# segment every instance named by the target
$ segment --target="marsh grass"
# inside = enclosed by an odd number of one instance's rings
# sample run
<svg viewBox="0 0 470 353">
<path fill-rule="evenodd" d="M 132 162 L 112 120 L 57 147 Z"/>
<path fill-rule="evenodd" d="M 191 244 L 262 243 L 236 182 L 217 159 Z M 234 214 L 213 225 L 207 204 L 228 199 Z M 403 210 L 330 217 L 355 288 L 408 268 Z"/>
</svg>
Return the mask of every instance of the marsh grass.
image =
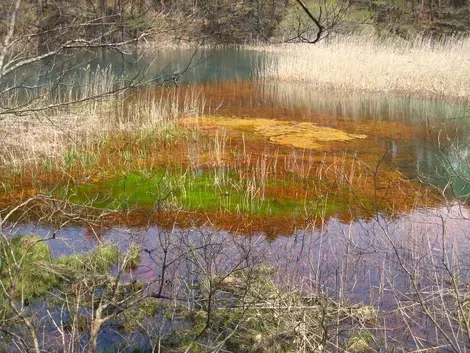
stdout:
<svg viewBox="0 0 470 353">
<path fill-rule="evenodd" d="M 410 220 L 409 227 L 393 226 L 393 220 L 418 205 L 425 205 L 418 184 L 409 181 L 391 167 L 380 163 L 381 154 L 364 161 L 347 152 L 325 153 L 262 139 L 249 129 L 233 130 L 227 124 L 217 124 L 206 131 L 196 122 L 186 129 L 177 121 L 181 118 L 200 115 L 203 98 L 197 94 L 183 94 L 177 89 L 143 90 L 82 106 L 83 111 L 68 110 L 70 126 L 59 123 L 64 116 L 57 112 L 46 119 L 57 119 L 57 123 L 34 132 L 34 138 L 21 142 L 4 161 L 18 170 L 16 184 L 5 179 L 4 190 L 25 185 L 60 196 L 67 203 L 129 211 L 141 207 L 179 212 L 186 210 L 204 215 L 204 228 L 181 229 L 170 219 L 170 232 L 163 231 L 158 227 L 151 247 L 131 246 L 126 254 L 120 254 L 116 245 L 102 244 L 89 253 L 71 255 L 52 262 L 46 244 L 38 238 L 8 241 L 3 253 L 26 254 L 18 279 L 28 284 L 20 288 L 25 296 L 32 296 L 36 277 L 47 276 L 38 286 L 38 293 L 49 293 L 57 277 L 79 280 L 63 302 L 69 304 L 81 289 L 91 297 L 109 294 L 109 271 L 116 265 L 132 274 L 142 260 L 153 261 L 153 284 L 161 289 L 145 300 L 121 312 L 121 299 L 132 296 L 126 287 L 114 293 L 119 300 L 109 307 L 120 309 L 114 321 L 127 332 L 143 332 L 162 351 L 252 351 L 266 352 L 289 351 L 342 351 L 357 352 L 383 349 L 393 352 L 394 346 L 420 349 L 452 345 L 459 350 L 469 329 L 468 280 L 459 253 L 457 237 L 448 235 L 443 225 L 439 232 L 417 232 L 413 225 L 430 223 L 429 219 Z M 263 222 L 270 216 L 279 216 L 271 240 L 275 246 L 265 253 L 254 237 L 237 237 L 230 233 L 213 231 L 217 221 L 211 212 L 228 214 L 224 225 L 235 232 L 241 227 L 240 214 L 259 215 Z M 387 314 L 392 315 L 411 338 L 405 342 L 387 342 L 390 331 Z M 90 330 L 93 314 L 86 317 L 78 310 L 70 326 L 86 333 Z M 352 305 L 346 298 L 367 279 L 370 285 L 368 294 L 362 293 L 361 304 Z M 362 220 L 337 229 L 327 219 L 335 214 L 342 220 Z M 68 207 L 64 212 L 81 221 L 94 223 L 90 216 Z M 283 249 L 272 238 L 293 233 L 295 239 Z M 419 332 L 431 326 L 436 333 L 423 344 Z M 20 126 L 30 133 L 45 121 L 38 125 L 25 118 Z M 362 265 L 375 256 L 379 257 L 373 271 Z M 380 305 L 391 296 L 394 307 L 389 311 Z M 269 234 L 265 222 L 253 230 Z M 92 299 L 88 308 L 91 314 L 99 303 Z M 51 199 L 50 204 L 60 208 L 60 202 Z M 81 345 L 84 338 L 78 334 L 75 338 Z M 151 217 L 145 216 L 144 224 L 148 227 Z M 131 282 L 138 292 L 142 284 Z M 374 276 L 380 277 L 378 285 L 370 278 Z M 301 232 L 294 220 L 301 219 Z M 59 124 L 67 133 L 54 129 Z M 43 140 L 45 147 L 34 146 Z"/>
<path fill-rule="evenodd" d="M 345 152 L 337 156 L 316 153 L 311 150 L 290 149 L 281 145 L 273 150 L 266 149 L 262 151 L 252 150 L 250 145 L 241 146 L 244 141 L 224 128 L 211 130 L 213 137 L 200 130 L 197 142 L 192 140 L 193 133 L 189 131 L 181 134 L 183 140 L 177 139 L 176 150 L 173 143 L 166 147 L 159 144 L 150 146 L 145 143 L 134 149 L 115 152 L 113 161 L 102 166 L 106 172 L 104 177 L 58 188 L 54 192 L 57 197 L 84 206 L 88 205 L 105 210 L 115 210 L 123 213 L 139 209 L 150 211 L 189 212 L 188 218 L 204 217 L 205 212 L 223 216 L 225 227 L 237 226 L 236 219 L 239 215 L 258 216 L 265 219 L 281 217 L 302 221 L 338 215 L 343 219 L 358 217 L 370 218 L 378 210 L 394 215 L 411 210 L 417 204 L 433 204 L 432 195 L 427 195 L 423 188 L 413 182 L 406 180 L 400 173 L 385 165 L 376 168 L 374 159 L 366 163 Z M 174 157 L 189 147 L 193 149 L 192 160 Z M 170 163 L 164 158 L 160 163 L 155 160 L 166 153 L 170 154 Z M 110 172 L 108 165 L 117 168 Z M 215 216 L 213 225 L 219 226 Z"/>
<path fill-rule="evenodd" d="M 87 151 L 92 147 L 105 142 L 118 134 L 131 135 L 142 140 L 150 136 L 165 139 L 171 138 L 175 131 L 174 127 L 176 119 L 182 116 L 194 116 L 200 113 L 204 105 L 203 97 L 193 90 L 186 90 L 182 96 L 177 87 L 163 88 L 152 93 L 150 89 L 139 88 L 123 91 L 124 79 L 116 77 L 111 67 L 92 69 L 88 67 L 70 78 L 63 84 L 69 89 L 50 97 L 44 93 L 44 97 L 52 107 L 46 110 L 31 114 L 5 115 L 0 120 L 0 134 L 2 138 L 0 148 L 0 167 L 18 170 L 23 166 L 54 166 L 58 168 L 71 163 L 79 157 L 92 158 Z M 88 101 L 87 97 L 97 97 Z M 42 92 L 35 92 L 40 97 Z"/>
<path fill-rule="evenodd" d="M 162 339 L 163 345 L 174 351 L 211 351 L 207 347 L 219 347 L 232 352 L 306 352 L 333 348 L 325 334 L 329 327 L 339 325 L 344 333 L 337 347 L 347 347 L 346 340 L 355 322 L 361 320 L 356 314 L 363 306 L 355 306 L 346 301 L 335 301 L 319 293 L 313 294 L 287 287 L 275 279 L 277 270 L 261 264 L 248 268 L 240 269 L 228 275 L 215 275 L 203 278 L 194 285 L 196 307 L 193 310 L 176 305 L 172 320 L 183 320 L 189 323 L 189 327 L 179 327 Z"/>
<path fill-rule="evenodd" d="M 116 245 L 108 244 L 104 244 L 91 251 L 93 252 L 82 254 L 76 254 L 68 256 L 64 256 L 56 260 L 56 263 L 77 271 L 84 269 L 91 272 L 101 273 L 109 271 L 112 265 L 116 264 L 119 259 L 119 250 Z"/>
<path fill-rule="evenodd" d="M 394 93 L 409 95 L 427 95 L 452 98 L 468 101 L 470 97 L 470 40 L 466 38 L 449 38 L 440 40 L 420 38 L 407 42 L 400 39 L 382 39 L 371 36 L 358 36 L 351 35 L 332 37 L 315 45 L 301 44 L 289 44 L 256 48 L 255 49 L 266 53 L 268 57 L 266 67 L 260 70 L 259 76 L 271 80 L 303 82 L 319 88 Z"/>
<path fill-rule="evenodd" d="M 120 218 L 111 219 L 113 211 L 125 217 L 122 221 L 141 225 L 151 219 L 155 222 L 164 222 L 180 212 L 185 212 L 185 225 L 205 223 L 209 212 L 212 226 L 239 230 L 246 233 L 265 231 L 273 237 L 292 232 L 299 225 L 335 216 L 348 220 L 355 217 L 370 218 L 379 210 L 393 216 L 412 209 L 418 204 L 433 204 L 433 200 L 422 187 L 408 180 L 391 166 L 384 164 L 377 168 L 380 155 L 363 161 L 348 152 L 319 154 L 317 149 L 302 149 L 276 142 L 254 130 L 246 127 L 241 130 L 236 126 L 199 123 L 206 119 L 180 119 L 176 114 L 171 120 L 157 124 L 149 124 L 151 130 L 132 131 L 131 127 L 116 130 L 100 142 L 70 149 L 58 160 L 45 160 L 38 168 L 24 168 L 5 179 L 5 201 L 10 203 L 30 193 L 44 193 L 76 205 L 74 212 L 85 212 L 83 220 L 103 212 L 109 214 L 101 222 L 118 222 Z M 142 97 L 151 99 L 156 95 L 144 92 Z M 150 216 L 154 212 L 168 212 L 163 216 Z M 143 212 L 139 217 L 132 217 L 137 212 Z M 21 187 L 23 194 L 14 194 Z M 37 213 L 47 212 L 44 206 Z M 189 109 L 186 114 L 198 114 Z M 329 134 L 327 141 L 318 143 L 331 143 Z M 147 106 L 139 99 L 137 104 Z M 240 223 L 241 217 L 248 226 Z M 214 122 L 225 121 L 220 117 Z M 289 132 L 291 126 L 286 122 Z"/>
<path fill-rule="evenodd" d="M 12 285 L 13 295 L 16 300 L 30 300 L 46 294 L 55 286 L 59 284 L 58 279 L 53 275 L 42 270 L 42 265 L 51 261 L 51 254 L 48 245 L 37 236 L 24 236 L 15 238 L 11 241 L 11 245 L 6 243 L 4 239 L 0 240 L 0 279 L 7 288 Z M 8 265 L 13 262 L 18 263 L 18 267 L 14 269 L 15 273 L 13 277 L 20 279 L 18 282 L 12 283 L 8 273 L 9 267 Z M 6 300 L 1 294 L 0 299 Z M 7 307 L 7 304 L 2 307 Z"/>
<path fill-rule="evenodd" d="M 339 150 L 356 141 L 367 139 L 365 133 L 320 126 L 314 123 L 263 119 L 245 119 L 222 116 L 202 116 L 206 100 L 199 91 L 190 88 L 168 87 L 150 88 L 146 87 L 104 96 L 100 99 L 69 106 L 64 109 L 44 112 L 37 116 L 9 117 L 1 122 L 6 138 L 1 145 L 5 195 L 9 202 L 42 192 L 82 205 L 125 212 L 140 208 L 170 211 L 211 212 L 239 215 L 253 215 L 263 217 L 292 217 L 300 219 L 316 218 L 321 215 L 350 214 L 358 213 L 370 217 L 376 209 L 389 210 L 393 213 L 411 209 L 421 195 L 407 194 L 407 189 L 415 192 L 414 185 L 404 180 L 399 173 L 388 167 L 382 168 L 379 179 L 371 163 L 358 160 L 348 153 L 324 156 L 314 152 L 333 147 Z M 113 80 L 111 67 L 91 72 L 88 68 L 80 78 L 71 78 L 84 83 L 83 92 L 74 89 L 71 94 L 95 95 L 109 90 L 120 83 Z M 77 99 L 81 96 L 70 96 L 62 99 Z M 390 182 L 400 187 L 390 187 Z"/>
<path fill-rule="evenodd" d="M 91 274 L 103 274 L 109 271 L 112 265 L 117 264 L 120 258 L 132 260 L 127 262 L 135 267 L 141 259 L 133 248 L 127 253 L 121 254 L 115 245 L 105 244 L 86 254 L 76 254 L 62 257 L 58 259 L 53 259 L 47 241 L 35 235 L 29 236 L 20 236 L 10 239 L 1 238 L 0 247 L 0 280 L 8 296 L 2 291 L 0 295 L 0 316 L 4 316 L 10 307 L 7 300 L 11 299 L 27 305 L 34 300 L 39 299 L 52 293 L 54 289 L 58 289 L 64 286 L 72 278 L 83 271 L 87 271 Z"/>
</svg>

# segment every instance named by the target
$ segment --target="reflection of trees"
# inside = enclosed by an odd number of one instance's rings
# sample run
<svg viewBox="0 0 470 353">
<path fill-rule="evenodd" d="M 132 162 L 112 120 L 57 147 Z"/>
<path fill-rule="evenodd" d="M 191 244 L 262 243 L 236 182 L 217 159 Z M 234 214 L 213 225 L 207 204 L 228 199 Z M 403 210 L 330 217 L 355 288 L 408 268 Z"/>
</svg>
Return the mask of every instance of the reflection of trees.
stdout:
<svg viewBox="0 0 470 353">
<path fill-rule="evenodd" d="M 274 84 L 266 83 L 264 89 L 267 96 L 275 100 L 277 104 L 294 109 L 300 107 L 308 110 L 313 113 L 350 118 L 358 120 L 364 118 L 378 120 L 391 120 L 399 122 L 412 122 L 418 126 L 427 122 L 434 126 L 439 126 L 445 121 L 444 117 L 451 119 L 465 116 L 468 110 L 465 104 L 449 104 L 438 99 L 427 99 L 408 97 L 402 97 L 398 95 L 389 95 L 381 93 L 369 93 L 347 92 L 340 90 L 316 88 L 305 89 L 307 87 L 301 84 L 284 82 L 277 82 Z M 469 130 L 462 123 L 464 131 Z"/>
<path fill-rule="evenodd" d="M 77 52 L 92 49 L 105 49 L 123 52 L 131 45 L 143 38 L 149 33 L 144 30 L 132 31 L 132 35 L 120 36 L 114 36 L 124 21 L 120 15 L 109 13 L 104 1 L 100 1 L 101 7 L 96 13 L 92 10 L 80 12 L 75 6 L 82 6 L 81 2 L 71 7 L 69 3 L 53 4 L 44 4 L 40 1 L 37 5 L 37 12 L 26 0 L 4 1 L 2 10 L 7 14 L 1 21 L 0 25 L 4 29 L 3 44 L 0 50 L 0 116 L 4 117 L 10 114 L 25 115 L 67 105 L 76 101 L 82 102 L 86 100 L 94 99 L 98 95 L 85 96 L 69 101 L 65 100 L 57 101 L 57 90 L 64 84 L 62 80 L 72 67 L 74 63 L 67 60 L 67 56 Z M 36 28 L 28 22 L 36 16 L 41 26 Z M 50 75 L 46 82 L 38 81 L 43 77 Z M 46 63 L 46 67 L 40 68 L 41 63 Z M 110 92 L 99 92 L 100 96 Z M 37 76 L 38 65 L 41 73 Z"/>
<path fill-rule="evenodd" d="M 377 214 L 374 219 L 343 224 L 333 219 L 313 229 L 299 230 L 293 238 L 281 237 L 271 242 L 261 236 L 245 237 L 209 229 L 167 230 L 151 227 L 146 229 L 111 231 L 107 235 L 123 249 L 117 260 L 110 257 L 104 264 L 90 254 L 98 253 L 97 248 L 84 257 L 62 259 L 58 262 L 41 260 L 33 265 L 43 273 L 58 275 L 67 280 L 44 297 L 49 302 L 38 302 L 38 298 L 12 301 L 0 310 L 16 305 L 14 313 L 3 312 L 1 330 L 7 339 L 1 342 L 8 351 L 65 350 L 69 352 L 94 352 L 101 347 L 94 340 L 114 333 L 118 334 L 121 347 L 138 347 L 150 350 L 159 348 L 163 351 L 206 349 L 212 351 L 221 348 L 234 351 L 248 351 L 255 348 L 263 352 L 280 351 L 287 348 L 308 352 L 321 346 L 328 352 L 338 347 L 348 347 L 357 340 L 357 334 L 367 337 L 366 346 L 373 350 L 385 346 L 406 350 L 451 346 L 456 351 L 465 351 L 466 340 L 467 300 L 466 290 L 468 257 L 467 237 L 468 222 L 460 217 L 458 208 L 436 210 L 434 214 L 423 210 L 391 221 Z M 19 285 L 31 268 L 27 261 L 20 262 L 8 255 L 10 238 L 5 230 L 0 249 L 2 265 L 0 293 L 14 289 L 11 284 Z M 56 246 L 67 246 L 67 234 L 56 231 L 24 243 L 31 252 L 43 243 L 56 242 Z M 132 261 L 132 246 L 139 243 L 142 259 L 140 268 L 130 272 L 127 265 Z M 13 265 L 15 260 L 18 270 L 11 269 L 16 276 L 12 282 L 5 269 Z M 112 274 L 102 270 L 112 263 Z M 43 307 L 41 311 L 31 312 L 39 305 Z M 60 338 L 46 341 L 45 336 Z M 144 272 L 143 277 L 132 275 Z"/>
</svg>

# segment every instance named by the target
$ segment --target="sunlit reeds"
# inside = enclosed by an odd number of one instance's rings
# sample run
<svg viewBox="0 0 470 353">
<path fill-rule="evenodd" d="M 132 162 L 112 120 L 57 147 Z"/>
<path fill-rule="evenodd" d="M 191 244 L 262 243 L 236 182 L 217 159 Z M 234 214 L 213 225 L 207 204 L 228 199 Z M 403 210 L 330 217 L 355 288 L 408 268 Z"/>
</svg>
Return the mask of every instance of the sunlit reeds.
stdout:
<svg viewBox="0 0 470 353">
<path fill-rule="evenodd" d="M 386 40 L 365 36 L 345 36 L 331 38 L 316 45 L 300 44 L 289 44 L 256 48 L 267 53 L 267 66 L 259 71 L 259 75 L 268 79 L 287 81 L 305 82 L 317 87 L 350 90 L 373 91 L 419 95 L 432 95 L 456 98 L 466 100 L 470 99 L 470 40 L 465 38 L 453 38 L 441 40 L 419 38 L 411 42 L 390 39 Z"/>
<path fill-rule="evenodd" d="M 36 95 L 44 94 L 52 108 L 19 115 L 4 115 L 0 121 L 0 166 L 12 169 L 44 162 L 56 164 L 68 159 L 74 150 L 86 151 L 86 146 L 107 141 L 112 134 L 133 134 L 141 138 L 148 133 L 164 138 L 174 126 L 177 118 L 183 116 L 197 116 L 204 107 L 204 99 L 194 90 L 185 90 L 184 94 L 180 93 L 177 87 L 162 87 L 159 91 L 148 90 L 144 87 L 121 90 L 125 85 L 124 81 L 116 77 L 111 67 L 93 69 L 87 67 L 71 77 L 63 85 L 68 88 L 51 93 L 38 86 Z"/>
</svg>

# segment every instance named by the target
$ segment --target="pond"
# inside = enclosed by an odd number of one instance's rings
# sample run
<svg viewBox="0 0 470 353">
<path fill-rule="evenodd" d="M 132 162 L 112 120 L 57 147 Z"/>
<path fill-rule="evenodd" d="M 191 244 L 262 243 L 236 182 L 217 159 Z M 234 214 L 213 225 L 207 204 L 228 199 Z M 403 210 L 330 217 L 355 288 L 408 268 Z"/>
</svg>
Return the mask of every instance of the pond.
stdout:
<svg viewBox="0 0 470 353">
<path fill-rule="evenodd" d="M 259 51 L 246 49 L 181 49 L 156 51 L 154 55 L 124 57 L 117 55 L 104 54 L 78 58 L 77 62 L 87 62 L 92 71 L 96 68 L 111 65 L 113 74 L 117 77 L 159 83 L 163 81 L 173 83 L 176 79 L 182 90 L 189 85 L 204 96 L 206 102 L 205 113 L 229 117 L 258 118 L 313 122 L 325 126 L 346 128 L 350 131 L 362 131 L 369 132 L 368 140 L 373 140 L 385 155 L 385 159 L 393 163 L 410 178 L 423 176 L 442 187 L 449 181 L 441 178 L 443 173 L 436 172 L 442 167 L 442 159 L 447 159 L 454 169 L 466 175 L 465 160 L 465 150 L 470 134 L 469 105 L 431 97 L 398 96 L 372 92 L 350 92 L 332 89 L 320 90 L 305 84 L 272 81 L 259 79 L 268 60 L 276 60 Z M 454 192 L 465 197 L 468 192 L 465 183 L 456 178 L 452 181 L 458 185 Z M 343 146 L 350 151 L 365 155 L 370 146 Z M 332 148 L 332 152 L 341 153 L 339 149 Z M 45 72 L 50 72 L 47 64 Z"/>
<path fill-rule="evenodd" d="M 267 61 L 274 59 L 262 51 L 246 49 L 217 49 L 200 47 L 184 49 L 161 49 L 146 55 L 123 55 L 119 53 L 93 52 L 76 55 L 66 55 L 40 63 L 34 70 L 17 74 L 14 79 L 33 83 L 46 84 L 61 76 L 64 92 L 80 89 L 97 69 L 106 69 L 116 82 L 146 82 L 157 90 L 161 83 L 172 84 L 177 83 L 182 91 L 188 87 L 205 96 L 205 114 L 230 117 L 257 118 L 315 122 L 321 125 L 368 132 L 368 138 L 387 150 L 385 158 L 396 163 L 400 170 L 412 178 L 422 174 L 429 176 L 442 166 L 440 156 L 449 160 L 456 170 L 462 169 L 463 174 L 467 173 L 465 166 L 455 165 L 459 163 L 464 164 L 465 157 L 460 158 L 458 154 L 464 155 L 469 136 L 469 105 L 430 97 L 393 96 L 384 93 L 350 92 L 332 89 L 320 90 L 305 84 L 262 80 L 263 71 Z M 365 153 L 366 148 L 360 144 L 351 146 L 345 145 L 344 149 Z M 444 186 L 447 181 L 430 178 Z M 456 190 L 465 196 L 469 190 L 460 190 L 462 186 Z M 338 148 L 332 152 L 341 152 Z M 59 83 L 58 91 L 62 90 Z"/>
<path fill-rule="evenodd" d="M 371 221 L 359 221 L 348 224 L 332 219 L 317 229 L 300 230 L 288 237 L 280 237 L 272 242 L 262 235 L 247 237 L 227 232 L 217 232 L 209 228 L 168 230 L 152 226 L 146 229 L 130 228 L 95 229 L 91 227 L 64 227 L 59 230 L 50 226 L 26 224 L 5 230 L 9 235 L 36 234 L 47 240 L 55 259 L 65 255 L 90 252 L 101 242 L 117 244 L 123 252 L 136 244 L 144 250 L 138 267 L 120 274 L 123 281 L 143 280 L 158 287 L 164 273 L 166 285 L 162 296 L 172 297 L 176 293 L 183 294 L 188 283 L 200 281 L 201 275 L 194 267 L 193 258 L 184 255 L 190 249 L 200 249 L 211 244 L 217 244 L 217 251 L 213 260 L 214 273 L 231 273 L 240 263 L 241 249 L 252 249 L 251 259 L 275 270 L 278 283 L 305 291 L 312 291 L 324 293 L 338 301 L 346 300 L 358 305 L 367 305 L 380 310 L 380 325 L 383 330 L 376 338 L 379 345 L 388 340 L 388 344 L 404 351 L 415 345 L 414 336 L 420 336 L 420 347 L 433 347 L 440 336 L 433 330 L 428 330 L 432 323 L 413 305 L 414 285 L 419 285 L 427 295 L 427 301 L 439 301 L 441 288 L 435 289 L 444 278 L 448 278 L 446 269 L 435 264 L 445 261 L 461 273 L 460 280 L 467 282 L 469 276 L 465 270 L 470 254 L 468 211 L 453 207 L 417 211 L 392 221 L 380 217 Z M 100 348 L 105 349 L 127 341 L 136 342 L 150 351 L 148 337 L 136 331 L 131 339 L 112 325 L 104 328 L 100 336 Z M 56 327 L 51 323 L 44 321 L 43 331 L 53 333 Z M 62 315 L 39 302 L 35 308 L 39 311 L 51 310 L 56 315 Z M 403 263 L 397 262 L 396 251 L 400 254 Z M 444 345 L 441 352 L 453 352 Z M 441 236 L 444 228 L 448 236 Z M 111 272 L 118 274 L 116 266 Z"/>
<path fill-rule="evenodd" d="M 126 154 L 146 152 L 144 157 L 128 156 L 126 165 L 120 158 L 109 160 L 114 169 L 73 185 L 65 192 L 52 181 L 49 190 L 54 197 L 99 209 L 119 209 L 123 214 L 100 226 L 67 225 L 58 226 L 40 222 L 21 222 L 4 230 L 10 236 L 37 234 L 48 241 L 53 257 L 89 252 L 102 242 L 117 244 L 123 252 L 136 243 L 142 251 L 139 266 L 125 273 L 124 281 L 141 280 L 155 284 L 166 282 L 168 295 L 201 278 L 192 272 L 193 263 L 183 253 L 202 248 L 208 237 L 221 246 L 220 253 L 211 260 L 217 273 L 227 271 L 240 261 L 239 249 L 254 249 L 249 258 L 274 268 L 278 282 L 303 290 L 315 290 L 333 298 L 371 306 L 380 311 L 382 332 L 377 344 L 385 342 L 404 351 L 411 347 L 428 348 L 438 346 L 444 333 L 452 332 L 456 343 L 465 347 L 463 332 L 454 333 L 456 323 L 445 323 L 442 331 L 428 330 L 440 310 L 448 310 L 445 298 L 452 295 L 453 274 L 458 273 L 459 286 L 466 286 L 469 279 L 466 270 L 470 253 L 468 212 L 464 200 L 470 195 L 468 157 L 470 139 L 469 106 L 432 97 L 393 96 L 382 93 L 319 90 L 308 84 L 269 81 L 262 78 L 262 71 L 268 57 L 255 50 L 243 49 L 200 49 L 196 51 L 189 49 L 166 50 L 145 56 L 100 55 L 77 58 L 77 62 L 86 63 L 91 68 L 80 67 L 70 73 L 78 90 L 85 71 L 111 65 L 110 72 L 121 80 L 136 79 L 149 82 L 126 97 L 127 104 L 151 102 L 149 97 L 163 97 L 163 80 L 182 97 L 195 92 L 204 99 L 204 113 L 197 116 L 181 117 L 176 125 L 187 137 L 178 141 L 180 130 L 170 131 L 170 142 L 159 146 L 151 144 L 122 149 Z M 96 163 L 118 153 L 127 142 L 119 139 L 101 144 Z M 111 347 L 116 336 L 108 330 L 101 335 L 101 348 Z M 48 72 L 55 63 L 46 62 L 41 70 Z M 423 301 L 434 305 L 430 316 Z M 426 297 L 416 299 L 418 286 Z M 170 269 L 161 261 L 169 256 Z M 444 343 L 440 351 L 453 351 Z M 201 140 L 191 142 L 195 133 Z"/>
</svg>

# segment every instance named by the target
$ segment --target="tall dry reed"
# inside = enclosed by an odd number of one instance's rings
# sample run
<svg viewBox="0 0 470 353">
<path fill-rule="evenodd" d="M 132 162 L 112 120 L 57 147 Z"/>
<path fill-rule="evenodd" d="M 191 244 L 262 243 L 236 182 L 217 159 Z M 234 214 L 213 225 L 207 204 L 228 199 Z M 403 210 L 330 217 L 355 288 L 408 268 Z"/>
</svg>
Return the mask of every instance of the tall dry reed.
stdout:
<svg viewBox="0 0 470 353">
<path fill-rule="evenodd" d="M 36 92 L 38 96 L 44 93 L 44 99 L 48 99 L 52 108 L 18 115 L 3 115 L 0 120 L 0 166 L 12 168 L 39 163 L 43 163 L 44 159 L 51 161 L 61 158 L 69 151 L 105 140 L 113 133 L 154 133 L 167 127 L 181 116 L 197 116 L 203 108 L 204 100 L 196 90 L 186 90 L 183 95 L 174 87 L 163 88 L 157 91 L 144 87 L 125 89 L 125 82 L 115 76 L 111 67 L 92 69 L 88 66 L 80 73 L 72 76 L 63 85 L 69 88 L 51 97 L 48 91 Z M 46 89 L 39 86 L 38 90 Z"/>
<path fill-rule="evenodd" d="M 442 40 L 436 40 L 420 38 L 410 42 L 396 39 L 392 40 L 385 40 L 367 36 L 351 36 L 334 37 L 316 45 L 298 44 L 287 44 L 257 48 L 266 53 L 268 60 L 265 68 L 259 71 L 262 77 L 275 80 L 305 82 L 317 87 L 350 90 L 376 91 L 422 95 L 433 95 L 456 98 L 464 100 L 470 99 L 470 40 L 466 38 L 453 38 Z"/>
</svg>

